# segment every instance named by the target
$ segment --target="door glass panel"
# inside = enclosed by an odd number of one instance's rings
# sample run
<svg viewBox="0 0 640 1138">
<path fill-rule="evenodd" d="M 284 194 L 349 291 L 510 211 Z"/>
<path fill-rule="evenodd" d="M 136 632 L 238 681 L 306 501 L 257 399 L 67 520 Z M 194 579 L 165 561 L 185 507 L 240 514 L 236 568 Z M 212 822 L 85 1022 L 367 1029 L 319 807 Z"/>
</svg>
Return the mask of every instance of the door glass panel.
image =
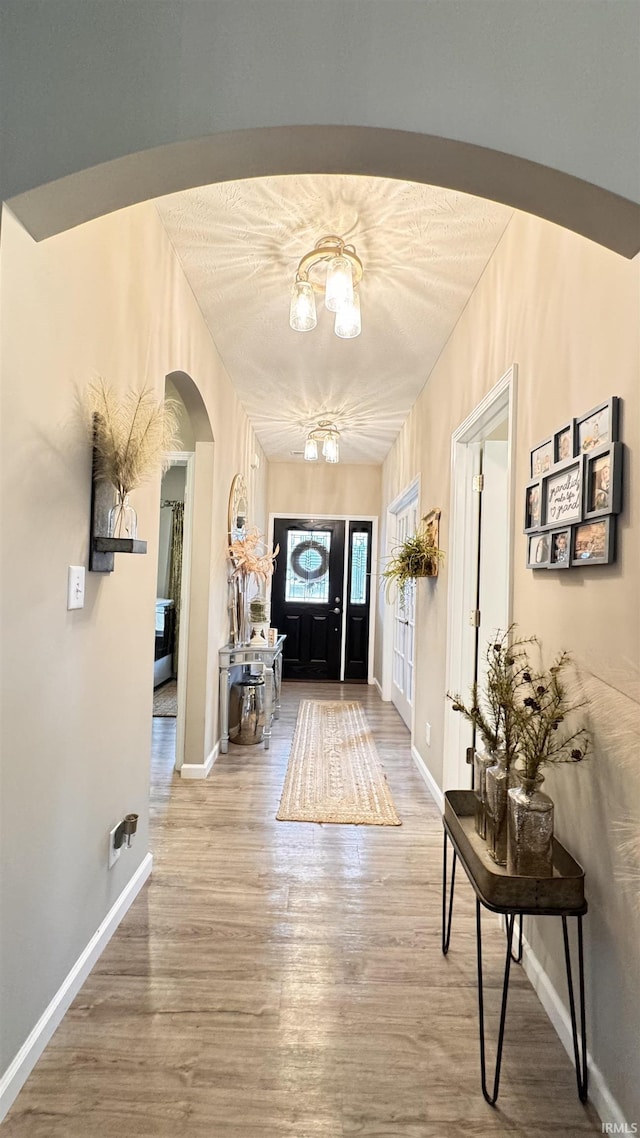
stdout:
<svg viewBox="0 0 640 1138">
<path fill-rule="evenodd" d="M 329 597 L 329 557 L 331 541 L 331 533 L 326 531 L 290 530 L 287 537 L 287 552 L 285 598 L 285 602 L 327 604 Z"/>
<path fill-rule="evenodd" d="M 351 553 L 351 574 L 350 605 L 362 605 L 366 604 L 367 586 L 366 576 L 369 534 L 356 532 L 352 534 Z"/>
</svg>

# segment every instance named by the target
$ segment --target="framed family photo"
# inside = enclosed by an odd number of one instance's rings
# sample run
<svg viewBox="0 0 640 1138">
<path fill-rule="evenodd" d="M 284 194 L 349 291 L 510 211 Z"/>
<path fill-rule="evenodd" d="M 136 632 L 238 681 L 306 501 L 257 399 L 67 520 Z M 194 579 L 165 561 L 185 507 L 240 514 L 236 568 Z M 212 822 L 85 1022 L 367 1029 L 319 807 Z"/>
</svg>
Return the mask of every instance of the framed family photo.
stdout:
<svg viewBox="0 0 640 1138">
<path fill-rule="evenodd" d="M 528 536 L 528 545 L 527 568 L 536 569 L 549 568 L 550 544 L 551 535 L 546 533 L 535 533 Z"/>
<path fill-rule="evenodd" d="M 540 477 L 551 469 L 554 462 L 553 452 L 554 446 L 553 436 L 540 444 L 530 452 L 530 476 L 532 479 Z"/>
<path fill-rule="evenodd" d="M 524 533 L 541 529 L 541 484 L 540 480 L 535 480 L 527 485 L 525 493 L 525 506 Z"/>
<path fill-rule="evenodd" d="M 553 435 L 553 458 L 554 464 L 558 464 L 574 457 L 575 453 L 575 422 L 573 419 Z"/>
<path fill-rule="evenodd" d="M 622 505 L 622 443 L 614 443 L 590 452 L 585 456 L 584 509 L 583 516 L 585 520 L 612 513 L 619 513 Z"/>
<path fill-rule="evenodd" d="M 624 446 L 619 437 L 622 400 L 614 395 L 583 415 L 568 420 L 529 452 L 529 478 L 525 487 L 524 531 L 527 542 L 526 564 L 529 569 L 562 569 L 592 565 L 608 565 L 616 559 L 616 520 L 623 507 L 623 462 Z"/>
<path fill-rule="evenodd" d="M 617 397 L 613 397 L 606 402 L 594 408 L 581 418 L 576 420 L 576 447 L 577 453 L 586 453 L 614 442 L 618 441 L 619 419 L 619 405 L 620 401 Z"/>
<path fill-rule="evenodd" d="M 598 564 L 608 564 L 614 560 L 615 520 L 609 515 L 598 520 L 585 522 L 573 528 L 572 565 L 579 566 Z"/>
<path fill-rule="evenodd" d="M 571 527 L 567 527 L 549 533 L 549 567 L 554 568 L 569 568 L 571 563 Z"/>
</svg>

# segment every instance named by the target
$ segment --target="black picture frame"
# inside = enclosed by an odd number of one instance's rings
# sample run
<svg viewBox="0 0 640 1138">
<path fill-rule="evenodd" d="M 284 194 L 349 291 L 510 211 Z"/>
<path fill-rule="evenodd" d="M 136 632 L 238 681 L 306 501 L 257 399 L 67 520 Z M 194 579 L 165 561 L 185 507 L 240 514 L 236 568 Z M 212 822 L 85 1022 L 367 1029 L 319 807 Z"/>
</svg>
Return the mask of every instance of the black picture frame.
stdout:
<svg viewBox="0 0 640 1138">
<path fill-rule="evenodd" d="M 590 520 L 610 514 L 617 514 L 621 512 L 622 504 L 622 463 L 623 443 L 617 442 L 587 452 L 584 457 L 583 520 Z"/>
<path fill-rule="evenodd" d="M 549 565 L 550 541 L 550 534 L 547 532 L 536 531 L 528 535 L 527 540 L 527 568 L 536 569 L 547 569 Z"/>
<path fill-rule="evenodd" d="M 593 408 L 589 412 L 575 420 L 575 447 L 576 453 L 588 453 L 603 446 L 607 446 L 619 440 L 620 398 L 614 396 Z"/>
<path fill-rule="evenodd" d="M 584 567 L 588 565 L 604 565 L 612 563 L 615 559 L 615 516 L 609 514 L 598 518 L 583 522 L 572 527 L 571 562 L 573 566 Z"/>
<path fill-rule="evenodd" d="M 549 554 L 548 567 L 551 569 L 563 569 L 570 568 L 571 564 L 572 550 L 572 526 L 566 526 L 555 530 L 548 531 L 549 543 Z"/>
<path fill-rule="evenodd" d="M 553 458 L 554 466 L 572 458 L 576 457 L 576 419 L 572 419 L 553 434 Z"/>
<path fill-rule="evenodd" d="M 537 479 L 541 478 L 543 474 L 548 473 L 552 468 L 554 461 L 554 437 L 550 436 L 531 450 L 530 455 L 530 479 Z"/>
<path fill-rule="evenodd" d="M 541 525 L 537 528 L 546 529 L 558 529 L 581 521 L 583 514 L 583 484 L 584 456 L 579 455 L 565 462 L 557 464 L 550 473 L 544 476 L 541 481 Z"/>
<path fill-rule="evenodd" d="M 525 502 L 524 533 L 530 533 L 535 532 L 541 529 L 542 515 L 542 495 L 541 480 L 537 479 L 528 483 L 525 489 Z"/>
</svg>

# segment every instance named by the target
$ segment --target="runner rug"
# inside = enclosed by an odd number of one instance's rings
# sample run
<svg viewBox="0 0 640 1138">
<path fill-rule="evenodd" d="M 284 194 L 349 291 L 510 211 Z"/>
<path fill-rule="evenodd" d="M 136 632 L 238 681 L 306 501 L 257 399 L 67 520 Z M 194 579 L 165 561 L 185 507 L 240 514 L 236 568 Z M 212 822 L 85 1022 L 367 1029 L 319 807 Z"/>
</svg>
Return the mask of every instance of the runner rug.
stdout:
<svg viewBox="0 0 640 1138">
<path fill-rule="evenodd" d="M 397 826 L 401 824 L 361 704 L 356 702 L 303 700 L 300 706 L 281 800 L 276 819 L 283 821 L 303 821 Z"/>
<path fill-rule="evenodd" d="M 153 697 L 153 717 L 177 717 L 177 681 L 172 679 L 154 690 Z"/>
</svg>

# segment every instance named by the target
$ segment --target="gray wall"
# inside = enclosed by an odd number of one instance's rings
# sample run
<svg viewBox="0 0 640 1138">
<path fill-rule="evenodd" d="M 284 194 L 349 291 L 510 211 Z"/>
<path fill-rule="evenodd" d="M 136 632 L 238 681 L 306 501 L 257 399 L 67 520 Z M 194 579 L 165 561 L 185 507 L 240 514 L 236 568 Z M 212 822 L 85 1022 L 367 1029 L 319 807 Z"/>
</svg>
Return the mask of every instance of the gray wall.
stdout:
<svg viewBox="0 0 640 1138">
<path fill-rule="evenodd" d="M 634 0 L 532 0 L 522 3 L 499 0 L 326 0 L 316 5 L 298 0 L 65 0 L 3 0 L 2 25 L 2 199 L 108 160 L 169 143 L 248 128 L 303 124 L 338 124 L 393 128 L 473 143 L 539 162 L 636 201 L 640 198 L 638 101 L 640 8 Z"/>
</svg>

